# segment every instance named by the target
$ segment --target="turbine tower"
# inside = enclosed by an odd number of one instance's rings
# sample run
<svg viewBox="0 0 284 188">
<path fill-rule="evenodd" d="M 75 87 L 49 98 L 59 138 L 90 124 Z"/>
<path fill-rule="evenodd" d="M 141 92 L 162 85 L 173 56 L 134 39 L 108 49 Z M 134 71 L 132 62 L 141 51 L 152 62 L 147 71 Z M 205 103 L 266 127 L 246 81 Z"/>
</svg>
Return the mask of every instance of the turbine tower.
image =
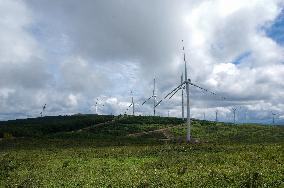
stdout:
<svg viewBox="0 0 284 188">
<path fill-rule="evenodd" d="M 235 116 L 237 108 L 232 108 L 233 113 L 233 117 L 234 123 L 235 125 L 235 117 L 237 116 Z"/>
<path fill-rule="evenodd" d="M 135 106 L 133 96 L 133 94 L 131 90 L 132 98 L 132 111 L 133 117 L 135 114 Z"/>
<path fill-rule="evenodd" d="M 133 96 L 133 92 L 131 90 L 131 97 L 132 95 L 131 99 L 131 103 L 128 107 L 124 113 L 125 115 L 127 113 L 130 107 L 132 107 L 132 114 L 134 117 L 135 113 L 135 105 Z"/>
<path fill-rule="evenodd" d="M 154 83 L 153 94 L 153 113 L 155 117 L 156 111 L 156 97 L 155 93 L 156 81 L 154 77 L 154 81 L 153 85 Z"/>
<path fill-rule="evenodd" d="M 184 120 L 184 94 L 183 89 L 181 89 L 182 95 L 182 120 Z M 183 73 L 181 76 L 181 85 L 183 82 Z"/>
<path fill-rule="evenodd" d="M 216 124 L 218 121 L 218 110 L 215 111 L 215 117 L 216 115 L 215 120 Z"/>
<path fill-rule="evenodd" d="M 95 108 L 95 114 L 98 114 L 98 109 L 99 105 L 101 105 L 101 107 L 102 107 L 106 106 L 103 104 L 98 104 L 101 102 L 99 101 L 103 101 L 98 99 L 98 98 L 96 99 Z"/>
<path fill-rule="evenodd" d="M 156 97 L 157 99 L 155 88 L 156 90 L 156 80 L 154 77 L 154 83 L 153 81 L 154 84 L 152 96 L 150 97 L 141 104 L 143 105 L 152 98 L 153 98 L 153 113 L 155 117 L 156 114 L 156 108 L 158 105 L 156 103 Z"/>
<path fill-rule="evenodd" d="M 134 117 L 135 113 L 135 107 L 133 95 L 133 93 L 131 90 L 131 103 L 128 108 L 132 107 L 132 114 Z M 128 109 L 127 110 L 128 112 Z"/>
<path fill-rule="evenodd" d="M 187 137 L 186 139 L 188 143 L 191 139 L 191 129 L 190 114 L 189 93 L 189 84 L 191 81 L 192 80 L 188 79 L 187 72 L 187 65 L 185 52 L 184 45 L 183 48 L 184 59 L 185 71 L 185 75 L 186 87 L 187 103 Z M 183 40 L 182 41 L 183 43 Z"/>
<path fill-rule="evenodd" d="M 95 100 L 97 100 L 95 104 L 95 113 L 98 114 L 98 98 Z"/>
<path fill-rule="evenodd" d="M 275 117 L 277 114 L 272 112 L 272 123 L 275 124 Z"/>
<path fill-rule="evenodd" d="M 44 111 L 46 108 L 46 104 L 44 104 L 43 108 L 42 106 L 42 112 L 41 110 L 40 114 L 42 118 Z"/>
</svg>

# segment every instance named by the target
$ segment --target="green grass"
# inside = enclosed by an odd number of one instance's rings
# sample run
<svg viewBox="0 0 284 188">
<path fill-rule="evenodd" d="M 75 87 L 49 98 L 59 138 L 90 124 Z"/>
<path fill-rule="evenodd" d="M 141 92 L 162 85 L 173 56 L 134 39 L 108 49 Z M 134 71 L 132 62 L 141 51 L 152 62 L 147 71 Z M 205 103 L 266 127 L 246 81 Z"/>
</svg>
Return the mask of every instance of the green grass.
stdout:
<svg viewBox="0 0 284 188">
<path fill-rule="evenodd" d="M 170 143 L 165 143 L 159 139 L 164 137 L 160 132 L 136 137 L 129 137 L 128 134 L 159 129 L 169 127 L 170 132 L 177 137 L 184 137 L 186 129 L 184 125 L 177 126 L 181 121 L 177 119 L 138 117 L 132 117 L 119 121 L 85 131 L 69 130 L 67 127 L 65 131 L 50 132 L 41 137 L 27 137 L 0 141 L 0 187 L 284 187 L 284 128 L 279 126 L 237 125 L 199 121 L 193 121 L 192 134 L 194 139 L 198 139 L 199 143 L 192 144 L 180 143 L 174 141 Z M 5 131 L 9 130 L 6 126 Z"/>
<path fill-rule="evenodd" d="M 238 125 L 219 123 L 214 123 L 206 121 L 193 121 L 192 126 L 192 130 L 191 130 L 193 137 L 200 140 L 204 142 L 225 143 L 246 143 L 250 144 L 253 143 L 257 144 L 264 143 L 277 143 L 279 142 L 284 143 L 284 127 L 278 126 L 268 126 L 249 124 L 244 124 Z M 170 131 L 177 137 L 180 136 L 184 136 L 186 133 L 186 126 L 181 126 L 183 127 L 174 128 Z"/>
</svg>

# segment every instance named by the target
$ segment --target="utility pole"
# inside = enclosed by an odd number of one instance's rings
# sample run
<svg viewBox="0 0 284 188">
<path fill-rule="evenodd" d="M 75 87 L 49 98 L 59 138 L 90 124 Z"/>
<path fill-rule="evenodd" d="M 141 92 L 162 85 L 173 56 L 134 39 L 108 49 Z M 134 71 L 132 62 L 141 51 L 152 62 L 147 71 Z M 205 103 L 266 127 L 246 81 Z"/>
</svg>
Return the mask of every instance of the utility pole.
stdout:
<svg viewBox="0 0 284 188">
<path fill-rule="evenodd" d="M 184 94 L 183 89 L 181 89 L 182 95 L 182 120 L 184 120 Z M 183 73 L 181 76 L 181 84 L 183 84 Z"/>
</svg>

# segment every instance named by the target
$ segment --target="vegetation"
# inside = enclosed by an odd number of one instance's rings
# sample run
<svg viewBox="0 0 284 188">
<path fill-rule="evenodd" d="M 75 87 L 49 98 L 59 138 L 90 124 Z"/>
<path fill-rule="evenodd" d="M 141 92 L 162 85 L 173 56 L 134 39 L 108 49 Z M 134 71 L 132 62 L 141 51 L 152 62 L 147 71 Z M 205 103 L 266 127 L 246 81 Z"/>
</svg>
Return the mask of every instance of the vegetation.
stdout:
<svg viewBox="0 0 284 188">
<path fill-rule="evenodd" d="M 284 187 L 284 158 L 283 154 L 284 134 L 284 127 L 278 126 L 244 125 L 237 125 L 194 120 L 192 127 L 192 134 L 195 142 L 188 144 L 184 142 L 186 128 L 181 119 L 175 118 L 169 118 L 133 116 L 122 117 L 89 115 L 73 116 L 50 117 L 0 122 L 0 134 L 10 137 L 0 140 L 0 187 Z"/>
<path fill-rule="evenodd" d="M 46 135 L 58 132 L 69 131 L 81 129 L 90 126 L 112 120 L 114 116 L 109 116 L 87 115 L 76 115 L 72 116 L 56 116 L 52 117 L 52 116 L 40 118 L 32 118 L 20 120 L 12 120 L 4 122 L 0 122 L 0 138 L 6 131 L 16 137 L 42 137 Z"/>
</svg>

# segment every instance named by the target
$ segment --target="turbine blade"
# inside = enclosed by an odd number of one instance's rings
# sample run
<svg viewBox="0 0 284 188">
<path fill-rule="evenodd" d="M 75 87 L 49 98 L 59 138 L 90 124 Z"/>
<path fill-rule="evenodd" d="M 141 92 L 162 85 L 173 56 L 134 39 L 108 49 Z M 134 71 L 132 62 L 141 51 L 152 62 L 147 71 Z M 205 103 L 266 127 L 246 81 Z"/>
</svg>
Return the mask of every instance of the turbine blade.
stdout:
<svg viewBox="0 0 284 188">
<path fill-rule="evenodd" d="M 151 97 L 150 97 L 141 104 L 143 105 L 153 97 L 152 95 Z"/>
<path fill-rule="evenodd" d="M 164 100 L 160 100 L 155 106 L 156 107 Z"/>
<path fill-rule="evenodd" d="M 189 84 L 198 88 L 204 91 L 211 93 L 212 95 L 219 96 L 219 95 L 214 92 L 210 91 L 209 90 L 199 86 L 190 82 Z M 220 96 L 221 98 L 225 100 L 226 98 L 222 96 Z"/>
<path fill-rule="evenodd" d="M 186 83 L 184 82 L 179 85 L 169 93 L 163 98 L 165 99 L 174 92 L 178 89 L 184 84 Z"/>
<path fill-rule="evenodd" d="M 169 101 L 179 90 L 183 87 L 181 87 L 173 93 L 169 98 Z"/>
</svg>

